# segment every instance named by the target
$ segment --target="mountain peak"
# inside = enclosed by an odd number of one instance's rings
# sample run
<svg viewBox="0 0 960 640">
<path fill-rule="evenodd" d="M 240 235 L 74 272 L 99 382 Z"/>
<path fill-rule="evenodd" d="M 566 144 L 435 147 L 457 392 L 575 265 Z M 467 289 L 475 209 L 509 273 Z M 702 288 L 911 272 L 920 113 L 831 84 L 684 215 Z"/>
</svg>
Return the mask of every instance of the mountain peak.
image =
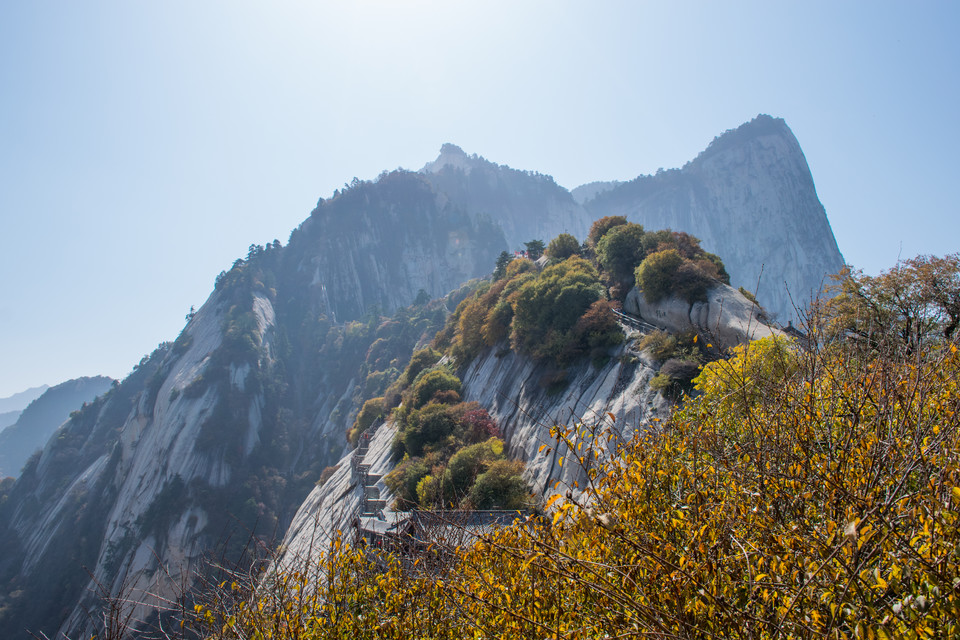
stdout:
<svg viewBox="0 0 960 640">
<path fill-rule="evenodd" d="M 701 152 L 693 162 L 701 161 L 734 147 L 744 145 L 755 139 L 768 136 L 777 136 L 783 138 L 799 149 L 799 144 L 783 118 L 776 118 L 766 114 L 758 114 L 755 118 L 733 129 L 729 129 L 714 138 L 705 150 Z"/>
<path fill-rule="evenodd" d="M 468 174 L 482 159 L 475 155 L 469 156 L 457 145 L 450 143 L 444 143 L 441 147 L 439 155 L 436 160 L 427 163 L 420 172 L 436 174 L 446 167 L 450 166 L 461 170 Z"/>
</svg>

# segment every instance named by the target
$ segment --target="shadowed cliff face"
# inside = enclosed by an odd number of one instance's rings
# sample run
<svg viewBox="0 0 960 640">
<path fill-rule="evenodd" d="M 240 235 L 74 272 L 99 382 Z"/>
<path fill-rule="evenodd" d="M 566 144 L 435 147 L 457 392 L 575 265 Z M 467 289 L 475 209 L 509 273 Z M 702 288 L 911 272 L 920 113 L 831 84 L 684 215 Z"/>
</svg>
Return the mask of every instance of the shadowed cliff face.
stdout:
<svg viewBox="0 0 960 640">
<path fill-rule="evenodd" d="M 488 219 L 475 216 L 435 191 L 430 183 L 419 174 L 398 171 L 382 176 L 376 183 L 362 182 L 326 201 L 322 201 L 291 238 L 290 246 L 297 257 L 286 273 L 300 295 L 306 295 L 315 307 L 322 310 L 338 322 L 360 318 L 373 307 L 387 313 L 412 303 L 421 288 L 432 297 L 440 297 L 469 279 L 491 273 L 498 254 L 508 246 L 501 230 Z"/>
<path fill-rule="evenodd" d="M 486 216 L 502 228 L 511 250 L 523 248 L 523 243 L 535 239 L 547 242 L 561 233 L 569 233 L 581 240 L 585 238 L 591 221 L 587 214 L 568 191 L 555 183 L 552 177 L 534 172 L 516 170 L 504 165 L 498 165 L 476 155 L 468 156 L 456 145 L 444 144 L 436 160 L 428 164 L 420 171 L 431 184 L 457 206 L 470 213 Z"/>
<path fill-rule="evenodd" d="M 821 289 L 827 275 L 838 272 L 844 264 L 799 144 L 783 120 L 760 115 L 754 120 L 717 138 L 703 153 L 682 168 L 661 172 L 654 176 L 643 176 L 599 194 L 584 205 L 593 219 L 608 215 L 622 215 L 650 230 L 666 228 L 685 231 L 699 238 L 704 249 L 722 257 L 735 288 L 741 286 L 756 294 L 761 304 L 783 324 L 798 318 L 793 307 L 804 308 Z"/>
</svg>

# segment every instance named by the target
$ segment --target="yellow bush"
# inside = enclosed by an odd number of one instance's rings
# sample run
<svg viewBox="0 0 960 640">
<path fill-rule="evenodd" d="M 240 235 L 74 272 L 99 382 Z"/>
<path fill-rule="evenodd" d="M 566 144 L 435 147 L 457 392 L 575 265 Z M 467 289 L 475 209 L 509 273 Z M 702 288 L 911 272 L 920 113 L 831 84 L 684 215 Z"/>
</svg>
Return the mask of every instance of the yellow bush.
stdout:
<svg viewBox="0 0 960 640">
<path fill-rule="evenodd" d="M 697 381 L 701 394 L 660 428 L 644 431 L 626 443 L 608 427 L 585 425 L 554 429 L 552 443 L 540 450 L 580 469 L 578 486 L 549 498 L 544 513 L 452 548 L 440 542 L 398 555 L 337 545 L 323 560 L 260 582 L 264 586 L 232 599 L 229 609 L 202 609 L 197 618 L 208 638 L 611 638 L 615 637 L 872 638 L 943 638 L 960 636 L 960 356 L 956 345 L 943 340 L 918 352 L 875 353 L 852 342 L 821 342 L 814 332 L 805 351 L 785 339 L 768 339 L 737 350 L 730 361 L 708 365 Z"/>
</svg>

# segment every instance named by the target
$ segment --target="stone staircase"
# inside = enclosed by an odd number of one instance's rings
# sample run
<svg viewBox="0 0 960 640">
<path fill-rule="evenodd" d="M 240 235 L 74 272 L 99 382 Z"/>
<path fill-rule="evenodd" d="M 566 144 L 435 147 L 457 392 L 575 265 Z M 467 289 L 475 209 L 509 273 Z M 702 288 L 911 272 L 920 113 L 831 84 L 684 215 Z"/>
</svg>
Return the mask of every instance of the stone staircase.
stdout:
<svg viewBox="0 0 960 640">
<path fill-rule="evenodd" d="M 360 516 L 378 516 L 386 507 L 386 500 L 381 498 L 381 491 L 378 484 L 381 479 L 379 474 L 369 473 L 370 465 L 364 461 L 368 451 L 370 441 L 384 422 L 381 417 L 360 435 L 357 447 L 351 457 L 352 479 L 356 482 L 360 492 Z"/>
</svg>

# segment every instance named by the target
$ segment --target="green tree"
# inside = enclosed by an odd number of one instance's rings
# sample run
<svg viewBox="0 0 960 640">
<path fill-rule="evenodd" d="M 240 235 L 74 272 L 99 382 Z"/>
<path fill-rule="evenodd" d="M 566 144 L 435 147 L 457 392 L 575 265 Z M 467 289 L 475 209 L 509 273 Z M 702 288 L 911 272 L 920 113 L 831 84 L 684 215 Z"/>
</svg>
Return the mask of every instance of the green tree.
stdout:
<svg viewBox="0 0 960 640">
<path fill-rule="evenodd" d="M 627 223 L 614 227 L 602 236 L 597 245 L 596 252 L 598 262 L 610 281 L 611 285 L 619 284 L 628 288 L 633 285 L 634 271 L 645 256 L 644 245 L 645 232 L 641 224 Z"/>
<path fill-rule="evenodd" d="M 712 285 L 717 282 L 716 273 L 713 263 L 707 260 L 692 260 L 685 258 L 673 247 L 649 254 L 636 269 L 635 277 L 637 286 L 642 290 L 647 301 L 653 303 L 674 295 L 683 299 L 690 303 L 705 301 L 707 292 Z"/>
<path fill-rule="evenodd" d="M 545 246 L 542 240 L 535 239 L 528 242 L 524 243 L 529 259 L 534 261 L 538 259 L 542 256 L 545 249 Z"/>
<path fill-rule="evenodd" d="M 491 462 L 503 459 L 504 442 L 496 438 L 491 438 L 487 441 L 468 446 L 460 450 L 451 457 L 444 474 L 443 490 L 448 500 L 452 500 L 457 503 L 468 494 L 470 489 L 481 474 L 486 471 Z"/>
<path fill-rule="evenodd" d="M 512 325 L 511 341 L 514 347 L 541 358 L 563 359 L 576 342 L 572 330 L 578 319 L 587 311 L 591 304 L 602 297 L 602 289 L 597 279 L 596 270 L 586 261 L 581 258 L 573 257 L 558 264 L 545 268 L 538 278 L 528 281 L 517 291 L 513 302 L 514 314 Z"/>
<path fill-rule="evenodd" d="M 506 251 L 502 251 L 497 258 L 495 269 L 493 273 L 493 280 L 497 281 L 503 279 L 507 274 L 507 267 L 514 258 L 513 255 Z"/>
<path fill-rule="evenodd" d="M 677 272 L 684 260 L 675 249 L 669 249 L 662 251 L 656 252 L 646 257 L 636 270 L 636 284 L 642 291 L 647 302 L 654 303 L 668 297 L 673 293 L 675 277 Z"/>
<path fill-rule="evenodd" d="M 412 390 L 411 399 L 412 408 L 416 409 L 421 407 L 428 403 L 438 392 L 451 390 L 459 393 L 461 382 L 456 376 L 441 368 L 438 368 L 427 372 L 420 377 L 414 385 Z"/>
<path fill-rule="evenodd" d="M 627 224 L 627 220 L 625 216 L 605 216 L 593 222 L 587 238 L 587 244 L 595 248 L 603 236 L 614 227 Z"/>
<path fill-rule="evenodd" d="M 427 448 L 434 449 L 443 448 L 446 444 L 447 436 L 453 436 L 458 431 L 459 423 L 458 408 L 450 405 L 431 403 L 414 412 L 408 417 L 407 422 L 400 434 L 406 453 L 412 456 L 422 456 Z"/>
<path fill-rule="evenodd" d="M 545 251 L 546 255 L 552 260 L 557 261 L 561 261 L 579 253 L 580 251 L 580 244 L 574 236 L 566 233 L 562 233 L 552 240 L 547 247 Z"/>
<path fill-rule="evenodd" d="M 377 419 L 383 416 L 384 408 L 384 400 L 381 396 L 367 400 L 363 405 L 357 416 L 349 433 L 349 442 L 355 444 L 360 434 L 367 430 Z"/>
<path fill-rule="evenodd" d="M 469 491 L 470 502 L 475 509 L 521 509 L 527 506 L 530 497 L 522 477 L 523 465 L 520 461 L 504 460 L 497 460 L 490 463 L 489 468 L 478 477 Z"/>
</svg>

